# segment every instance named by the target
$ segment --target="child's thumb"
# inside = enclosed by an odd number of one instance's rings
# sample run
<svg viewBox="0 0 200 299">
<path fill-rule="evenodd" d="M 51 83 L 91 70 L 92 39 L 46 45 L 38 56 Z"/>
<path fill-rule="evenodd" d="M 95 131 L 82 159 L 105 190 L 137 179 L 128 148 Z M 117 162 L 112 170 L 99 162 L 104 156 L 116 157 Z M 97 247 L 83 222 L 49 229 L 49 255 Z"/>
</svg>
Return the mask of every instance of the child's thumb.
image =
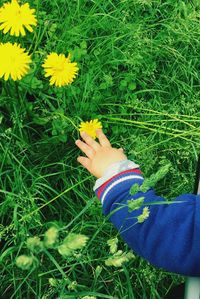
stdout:
<svg viewBox="0 0 200 299">
<path fill-rule="evenodd" d="M 119 150 L 123 152 L 125 150 L 123 148 L 119 148 Z"/>
</svg>

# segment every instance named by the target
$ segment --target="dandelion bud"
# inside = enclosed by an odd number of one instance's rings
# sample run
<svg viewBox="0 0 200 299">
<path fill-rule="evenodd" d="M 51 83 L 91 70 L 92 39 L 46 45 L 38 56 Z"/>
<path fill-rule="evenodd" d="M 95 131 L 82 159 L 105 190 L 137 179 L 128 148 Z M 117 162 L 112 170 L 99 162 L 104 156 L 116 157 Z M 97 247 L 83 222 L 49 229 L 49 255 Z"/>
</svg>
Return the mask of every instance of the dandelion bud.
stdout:
<svg viewBox="0 0 200 299">
<path fill-rule="evenodd" d="M 44 235 L 44 245 L 48 248 L 50 248 L 54 246 L 58 239 L 59 231 L 57 227 L 53 226 L 47 230 Z"/>
</svg>

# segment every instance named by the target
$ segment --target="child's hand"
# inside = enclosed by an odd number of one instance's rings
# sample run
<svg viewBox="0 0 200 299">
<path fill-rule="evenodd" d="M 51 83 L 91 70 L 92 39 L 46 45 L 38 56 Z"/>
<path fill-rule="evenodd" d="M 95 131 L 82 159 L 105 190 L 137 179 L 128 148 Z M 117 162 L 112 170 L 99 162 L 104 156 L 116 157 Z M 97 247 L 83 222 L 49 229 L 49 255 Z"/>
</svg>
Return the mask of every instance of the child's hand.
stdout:
<svg viewBox="0 0 200 299">
<path fill-rule="evenodd" d="M 127 159 L 127 156 L 123 153 L 123 149 L 122 148 L 118 149 L 112 147 L 109 141 L 101 129 L 99 129 L 96 131 L 100 144 L 97 142 L 87 134 L 80 133 L 81 136 L 86 143 L 85 143 L 80 140 L 76 140 L 75 144 L 86 154 L 88 158 L 81 156 L 78 157 L 77 160 L 80 163 L 92 174 L 96 177 L 98 178 L 102 177 L 107 167 L 112 164 L 120 161 L 123 160 Z"/>
</svg>

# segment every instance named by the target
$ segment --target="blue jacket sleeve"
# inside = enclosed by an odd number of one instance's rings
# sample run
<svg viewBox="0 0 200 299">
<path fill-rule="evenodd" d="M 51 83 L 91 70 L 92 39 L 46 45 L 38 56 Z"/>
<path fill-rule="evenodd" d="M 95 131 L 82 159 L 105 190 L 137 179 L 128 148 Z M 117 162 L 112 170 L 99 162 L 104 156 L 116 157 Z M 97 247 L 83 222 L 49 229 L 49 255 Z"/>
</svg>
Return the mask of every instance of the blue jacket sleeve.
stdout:
<svg viewBox="0 0 200 299">
<path fill-rule="evenodd" d="M 165 199 L 156 195 L 153 189 L 149 189 L 146 193 L 139 192 L 132 197 L 129 193 L 130 189 L 133 184 L 142 184 L 144 179 L 138 167 L 137 169 L 129 169 L 113 176 L 102 185 L 94 191 L 101 202 L 104 215 L 110 215 L 109 219 L 118 230 L 121 236 L 128 245 L 132 249 L 139 255 L 150 262 L 153 265 L 168 271 L 188 276 L 200 276 L 200 195 L 186 194 L 180 196 L 175 199 L 176 203 L 168 204 L 150 205 L 151 202 L 165 201 Z M 144 206 L 128 213 L 127 200 L 138 198 L 142 196 L 145 198 L 144 203 L 149 209 L 150 213 L 148 218 L 142 223 L 138 223 L 135 217 L 141 215 Z M 121 205 L 122 209 L 118 209 Z"/>
</svg>

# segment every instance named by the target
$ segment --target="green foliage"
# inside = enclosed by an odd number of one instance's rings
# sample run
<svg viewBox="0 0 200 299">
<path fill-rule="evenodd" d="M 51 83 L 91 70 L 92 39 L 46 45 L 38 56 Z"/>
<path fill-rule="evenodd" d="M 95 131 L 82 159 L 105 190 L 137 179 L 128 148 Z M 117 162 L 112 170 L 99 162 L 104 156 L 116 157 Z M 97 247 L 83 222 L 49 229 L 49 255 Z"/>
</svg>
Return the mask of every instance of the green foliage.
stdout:
<svg viewBox="0 0 200 299">
<path fill-rule="evenodd" d="M 112 257 L 110 257 L 105 261 L 105 265 L 109 266 L 120 267 L 121 267 L 123 263 L 135 258 L 134 254 L 131 252 L 125 253 L 121 253 L 123 252 L 119 250 L 119 251 L 115 253 Z"/>
<path fill-rule="evenodd" d="M 109 257 L 105 261 L 105 265 L 108 266 L 120 267 L 126 262 L 127 262 L 132 259 L 135 259 L 135 257 L 132 251 L 126 252 L 121 251 L 123 250 L 117 250 L 118 239 L 116 236 L 115 238 L 108 240 L 107 243 L 108 244 L 110 248 L 110 253 L 113 255 Z"/>
<path fill-rule="evenodd" d="M 144 207 L 146 208 L 143 208 L 142 215 L 141 213 L 138 217 L 137 215 L 137 218 L 138 223 L 143 223 L 149 216 L 150 212 L 148 207 Z"/>
<path fill-rule="evenodd" d="M 140 191 L 140 192 L 146 192 L 151 188 L 155 186 L 158 181 L 165 177 L 165 175 L 169 172 L 171 165 L 172 164 L 169 164 L 162 166 L 157 172 L 152 174 L 150 177 L 145 179 L 141 186 L 137 185 L 139 184 L 135 184 L 130 188 L 130 192 L 128 192 L 132 195 L 134 195 Z M 142 201 L 143 197 L 140 199 L 139 200 L 139 205 L 141 200 Z M 138 203 L 138 201 L 136 201 L 136 207 Z M 143 202 L 141 203 L 142 204 Z"/>
<path fill-rule="evenodd" d="M 43 244 L 38 236 L 34 236 L 36 237 L 29 237 L 27 240 L 26 244 L 28 249 L 33 252 L 37 252 L 35 253 L 42 251 L 43 249 Z"/>
<path fill-rule="evenodd" d="M 118 239 L 116 238 L 114 238 L 109 240 L 108 239 L 107 243 L 110 247 L 110 253 L 114 254 L 115 252 L 116 254 L 117 249 Z"/>
<path fill-rule="evenodd" d="M 69 256 L 73 254 L 74 250 L 80 249 L 80 248 L 84 247 L 88 239 L 88 237 L 80 234 L 77 235 L 72 233 L 69 235 L 64 239 L 62 244 L 58 247 L 58 251 L 61 255 L 65 257 Z"/>
<path fill-rule="evenodd" d="M 139 197 L 139 198 L 132 200 L 127 200 L 128 206 L 128 212 L 131 212 L 138 209 L 143 205 L 144 201 L 144 197 Z M 135 194 L 135 190 L 137 193 L 139 191 L 141 190 L 138 188 L 138 191 L 137 191 L 136 190 L 135 186 L 140 187 L 138 186 L 140 185 L 135 184 L 133 185 L 134 187 L 134 189 L 133 188 L 132 186 L 131 188 L 131 192 L 133 193 L 132 195 Z M 133 192 L 133 190 L 134 190 L 134 193 Z"/>
<path fill-rule="evenodd" d="M 59 231 L 57 227 L 53 226 L 51 227 L 45 232 L 44 237 L 44 244 L 46 248 L 51 248 L 55 246 L 58 240 L 59 235 Z"/>
<path fill-rule="evenodd" d="M 30 237 L 26 240 L 26 246 L 29 250 L 32 256 L 21 255 L 16 258 L 16 265 L 20 268 L 24 270 L 28 270 L 32 267 L 40 266 L 37 257 L 32 254 L 37 255 L 42 252 L 46 253 L 50 258 L 52 260 L 54 260 L 53 256 L 47 251 L 49 248 L 53 248 L 59 252 L 64 258 L 74 255 L 76 250 L 81 249 L 85 246 L 89 238 L 87 236 L 80 234 L 69 233 L 63 240 L 59 242 L 58 237 L 58 233 L 59 233 L 58 229 L 54 226 L 52 226 L 45 232 L 43 241 L 42 242 L 38 236 Z"/>
<path fill-rule="evenodd" d="M 154 187 L 158 194 L 173 197 L 183 193 L 192 192 L 197 156 L 200 150 L 199 127 L 200 118 L 199 89 L 199 1 L 145 0 L 123 1 L 74 1 L 58 0 L 51 1 L 29 0 L 30 6 L 36 9 L 38 24 L 35 31 L 20 39 L 10 37 L 1 33 L 1 41 L 20 42 L 32 55 L 34 62 L 28 75 L 18 82 L 0 82 L 0 212 L 1 223 L 0 230 L 1 241 L 0 248 L 0 274 L 2 278 L 0 298 L 40 298 L 44 299 L 88 297 L 105 298 L 145 298 L 160 299 L 165 297 L 169 289 L 178 283 L 183 282 L 183 278 L 152 267 L 144 259 L 129 257 L 124 240 L 115 238 L 115 228 L 103 218 L 100 202 L 91 195 L 94 180 L 77 162 L 78 151 L 73 142 L 79 137 L 78 126 L 80 122 L 96 118 L 101 120 L 104 131 L 115 148 L 123 147 L 129 159 L 138 163 L 146 178 L 142 186 L 134 185 L 131 189 L 132 194 Z M 78 62 L 80 70 L 79 74 L 73 84 L 64 88 L 51 87 L 41 68 L 44 58 L 51 52 L 71 54 L 73 60 Z M 143 205 L 143 198 L 129 202 L 129 211 L 139 208 Z M 65 236 L 67 231 L 76 231 L 79 236 L 87 235 L 88 239 Z M 108 245 L 110 249 L 109 257 L 107 250 Z"/>
<path fill-rule="evenodd" d="M 33 256 L 21 255 L 16 258 L 16 265 L 23 270 L 29 270 L 31 268 L 35 267 L 38 262 L 36 258 Z"/>
</svg>

